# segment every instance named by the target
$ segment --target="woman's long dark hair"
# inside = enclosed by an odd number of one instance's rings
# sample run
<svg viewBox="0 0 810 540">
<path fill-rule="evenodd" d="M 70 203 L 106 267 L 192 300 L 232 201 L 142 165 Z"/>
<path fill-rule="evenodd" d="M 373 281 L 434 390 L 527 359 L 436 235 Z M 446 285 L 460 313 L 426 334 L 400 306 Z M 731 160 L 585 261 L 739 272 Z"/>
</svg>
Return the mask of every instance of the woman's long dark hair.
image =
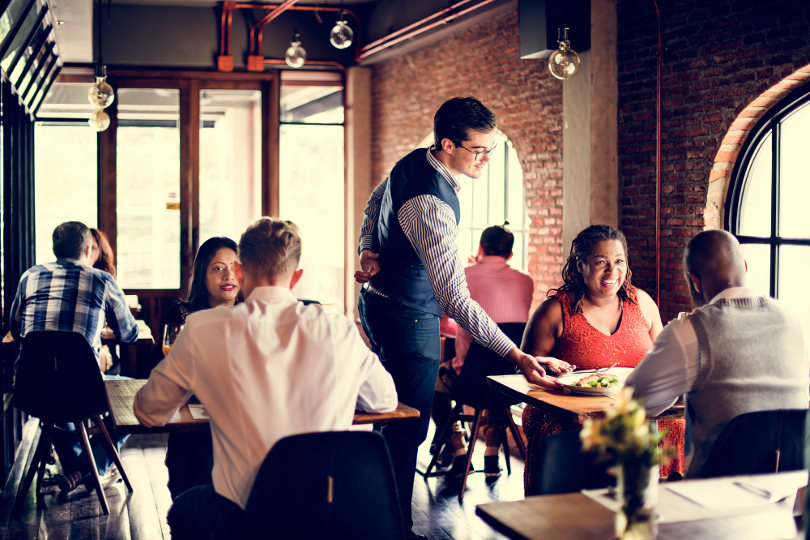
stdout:
<svg viewBox="0 0 810 540">
<path fill-rule="evenodd" d="M 234 240 L 226 237 L 212 237 L 205 241 L 199 248 L 195 258 L 192 279 L 189 288 L 189 292 L 188 296 L 185 300 L 191 312 L 210 308 L 209 295 L 206 285 L 206 272 L 211 260 L 217 251 L 222 248 L 228 248 L 237 253 L 237 245 Z"/>
<path fill-rule="evenodd" d="M 108 239 L 105 233 L 99 229 L 91 228 L 90 233 L 94 238 L 99 248 L 99 256 L 96 262 L 93 266 L 109 273 L 115 278 L 117 278 L 115 263 L 115 256 Z"/>
<path fill-rule="evenodd" d="M 563 267 L 562 271 L 563 285 L 556 289 L 550 289 L 547 296 L 556 291 L 567 292 L 572 299 L 571 309 L 575 314 L 581 311 L 582 301 L 586 292 L 586 287 L 582 275 L 577 266 L 578 260 L 587 261 L 588 257 L 592 255 L 594 245 L 604 240 L 617 240 L 621 242 L 627 259 L 629 258 L 626 238 L 621 232 L 607 225 L 592 225 L 579 233 L 572 243 L 568 258 Z M 628 300 L 637 304 L 636 299 L 630 288 L 632 274 L 628 262 L 625 279 L 617 294 L 622 302 Z"/>
</svg>

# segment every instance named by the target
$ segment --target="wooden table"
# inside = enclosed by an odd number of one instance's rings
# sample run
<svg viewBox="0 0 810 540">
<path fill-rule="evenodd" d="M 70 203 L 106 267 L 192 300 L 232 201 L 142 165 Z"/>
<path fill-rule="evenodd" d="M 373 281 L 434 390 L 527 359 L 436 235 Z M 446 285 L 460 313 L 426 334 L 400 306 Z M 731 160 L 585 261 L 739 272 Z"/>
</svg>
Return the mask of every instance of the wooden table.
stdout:
<svg viewBox="0 0 810 540">
<path fill-rule="evenodd" d="M 135 394 L 146 383 L 146 379 L 128 379 L 124 380 L 105 380 L 105 386 L 112 420 L 118 433 L 153 433 L 157 431 L 193 431 L 208 428 L 208 419 L 194 419 L 187 403 L 179 409 L 180 422 L 172 422 L 160 427 L 148 427 L 140 424 L 134 414 L 133 405 Z M 359 411 L 355 413 L 353 424 L 357 425 L 362 424 L 382 423 L 399 420 L 419 417 L 419 411 L 400 402 L 395 411 L 384 413 L 368 413 Z"/>
<path fill-rule="evenodd" d="M 570 493 L 558 495 L 534 496 L 519 501 L 486 503 L 476 507 L 476 514 L 496 530 L 511 539 L 530 540 L 591 540 L 613 539 L 615 512 L 583 493 Z M 767 540 L 787 537 L 792 538 L 795 532 L 791 500 L 754 507 L 717 510 L 705 508 L 690 500 L 669 491 L 666 484 L 659 484 L 659 502 L 656 508 L 660 513 L 657 539 L 712 539 L 750 539 Z M 691 484 L 703 482 L 734 482 L 734 478 L 703 480 L 687 480 L 676 484 Z M 797 475 L 807 482 L 807 470 L 779 475 Z M 797 482 L 794 476 L 784 476 L 791 482 Z M 756 477 L 735 477 L 741 479 Z"/>
<path fill-rule="evenodd" d="M 523 375 L 519 374 L 487 376 L 488 382 L 492 388 L 512 398 L 570 420 L 581 423 L 586 418 L 600 415 L 616 402 L 610 397 L 606 396 L 572 394 L 562 390 L 549 390 L 538 387 L 527 382 Z M 675 418 L 682 418 L 684 413 L 684 406 L 675 405 L 656 418 L 660 419 Z"/>
</svg>

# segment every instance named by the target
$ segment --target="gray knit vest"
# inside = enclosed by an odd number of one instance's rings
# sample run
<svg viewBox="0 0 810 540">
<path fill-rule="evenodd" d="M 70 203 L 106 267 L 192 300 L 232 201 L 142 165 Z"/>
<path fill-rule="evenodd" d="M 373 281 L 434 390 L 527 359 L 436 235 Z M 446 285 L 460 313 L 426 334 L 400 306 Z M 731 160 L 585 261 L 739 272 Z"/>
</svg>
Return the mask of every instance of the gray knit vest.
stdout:
<svg viewBox="0 0 810 540">
<path fill-rule="evenodd" d="M 805 352 L 802 331 L 798 319 L 773 299 L 766 297 L 724 299 L 698 308 L 689 317 L 697 335 L 699 350 L 698 374 L 692 389 L 686 396 L 686 434 L 687 476 L 698 476 L 717 437 L 728 422 L 740 414 L 757 411 L 808 407 L 808 379 L 810 364 Z"/>
</svg>

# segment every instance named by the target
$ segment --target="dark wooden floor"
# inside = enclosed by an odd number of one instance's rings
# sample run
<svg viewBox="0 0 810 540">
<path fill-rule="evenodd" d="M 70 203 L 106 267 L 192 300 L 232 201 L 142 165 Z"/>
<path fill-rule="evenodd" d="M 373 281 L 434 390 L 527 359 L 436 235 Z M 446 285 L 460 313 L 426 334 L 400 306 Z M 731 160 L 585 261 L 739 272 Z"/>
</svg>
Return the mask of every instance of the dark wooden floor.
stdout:
<svg viewBox="0 0 810 540">
<path fill-rule="evenodd" d="M 12 504 L 22 473 L 23 463 L 29 461 L 36 435 L 36 425 L 30 421 L 26 426 L 26 434 L 7 487 L 0 496 L 0 538 L 12 540 L 23 539 L 99 539 L 134 540 L 170 538 L 165 519 L 170 503 L 164 459 L 166 435 L 132 435 L 123 448 L 122 460 L 134 489 L 130 495 L 121 481 L 104 490 L 111 510 L 108 516 L 101 514 L 97 496 L 88 494 L 82 486 L 65 498 L 60 497 L 54 487 L 42 497 L 42 504 L 38 509 L 32 488 L 20 509 L 12 510 Z M 495 500 L 516 500 L 523 497 L 522 477 L 523 462 L 512 457 L 512 476 L 504 474 L 491 486 L 486 483 L 483 473 L 470 474 L 463 503 L 459 503 L 455 493 L 447 492 L 442 478 L 423 479 L 417 475 L 414 490 L 414 530 L 433 539 L 475 540 L 505 538 L 492 530 L 475 515 L 475 505 Z M 472 465 L 483 468 L 483 443 L 478 443 Z M 426 443 L 420 450 L 419 467 L 423 470 L 429 460 Z"/>
</svg>

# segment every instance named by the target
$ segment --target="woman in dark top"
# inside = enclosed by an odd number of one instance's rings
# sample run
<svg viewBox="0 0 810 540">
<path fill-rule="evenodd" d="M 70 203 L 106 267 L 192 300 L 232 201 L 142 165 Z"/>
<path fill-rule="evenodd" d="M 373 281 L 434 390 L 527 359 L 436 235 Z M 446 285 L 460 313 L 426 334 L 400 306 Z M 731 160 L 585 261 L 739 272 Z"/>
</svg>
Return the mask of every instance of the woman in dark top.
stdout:
<svg viewBox="0 0 810 540">
<path fill-rule="evenodd" d="M 189 314 L 200 310 L 236 304 L 239 292 L 239 287 L 233 272 L 237 246 L 234 241 L 226 237 L 214 237 L 205 241 L 200 247 L 195 258 L 193 273 L 188 296 L 185 301 L 178 302 L 168 311 L 165 324 L 184 324 Z M 213 455 L 211 435 L 209 429 L 201 432 L 173 433 L 169 435 L 167 453 L 165 462 L 169 472 L 169 481 L 168 486 L 173 499 L 188 489 L 197 486 L 211 483 L 211 472 L 213 465 Z"/>
</svg>

